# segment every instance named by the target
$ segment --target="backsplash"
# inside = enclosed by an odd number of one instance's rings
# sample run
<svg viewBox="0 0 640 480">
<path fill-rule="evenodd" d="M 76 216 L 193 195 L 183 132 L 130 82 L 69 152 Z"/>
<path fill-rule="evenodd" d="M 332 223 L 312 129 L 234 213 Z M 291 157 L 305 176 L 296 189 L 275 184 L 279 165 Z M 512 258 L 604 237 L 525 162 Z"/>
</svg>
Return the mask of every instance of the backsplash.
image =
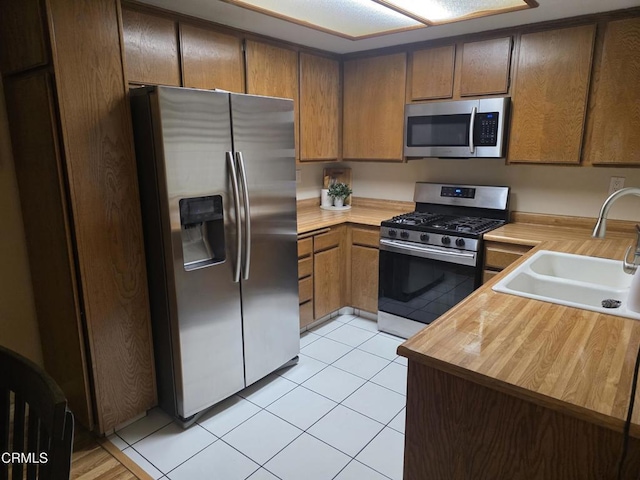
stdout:
<svg viewBox="0 0 640 480">
<path fill-rule="evenodd" d="M 505 165 L 502 160 L 488 159 L 427 159 L 400 164 L 365 162 L 349 162 L 329 164 L 300 165 L 301 175 L 297 196 L 299 200 L 319 197 L 322 180 L 322 169 L 326 166 L 349 166 L 352 170 L 352 186 L 355 196 L 359 197 L 409 201 L 413 201 L 413 190 L 415 181 L 429 181 L 442 183 L 504 185 L 511 186 L 511 210 L 515 211 L 573 216 L 596 217 L 603 202 L 608 195 L 609 181 L 612 176 L 625 177 L 625 186 L 640 186 L 640 169 L 628 168 L 604 168 L 546 165 Z M 640 221 L 640 198 L 630 197 L 621 199 L 612 209 L 609 218 L 636 221 Z"/>
</svg>

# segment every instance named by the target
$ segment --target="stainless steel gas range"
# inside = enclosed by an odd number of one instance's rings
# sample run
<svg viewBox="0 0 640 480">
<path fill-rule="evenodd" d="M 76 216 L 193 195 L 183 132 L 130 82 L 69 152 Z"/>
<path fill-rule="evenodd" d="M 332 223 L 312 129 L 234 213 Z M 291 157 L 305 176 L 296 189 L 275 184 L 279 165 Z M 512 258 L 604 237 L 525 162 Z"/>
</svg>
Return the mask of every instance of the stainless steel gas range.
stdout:
<svg viewBox="0 0 640 480">
<path fill-rule="evenodd" d="M 508 222 L 509 187 L 416 183 L 414 197 L 416 208 L 414 212 L 404 214 L 382 222 L 380 234 L 380 249 L 378 326 L 380 330 L 406 338 L 410 337 L 466 297 L 481 284 L 482 270 L 482 235 Z"/>
</svg>

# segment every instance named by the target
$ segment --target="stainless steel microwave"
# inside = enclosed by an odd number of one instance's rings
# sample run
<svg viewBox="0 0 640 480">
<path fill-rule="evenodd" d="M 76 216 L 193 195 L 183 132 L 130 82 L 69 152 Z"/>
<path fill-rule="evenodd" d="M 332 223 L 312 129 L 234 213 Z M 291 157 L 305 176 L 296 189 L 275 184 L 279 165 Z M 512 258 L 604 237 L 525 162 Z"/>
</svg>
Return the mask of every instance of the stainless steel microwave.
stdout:
<svg viewBox="0 0 640 480">
<path fill-rule="evenodd" d="M 501 97 L 472 100 L 439 102 L 420 104 L 410 104 L 405 106 L 404 156 L 408 158 L 442 157 L 465 158 L 501 158 L 505 156 L 510 97 Z"/>
</svg>

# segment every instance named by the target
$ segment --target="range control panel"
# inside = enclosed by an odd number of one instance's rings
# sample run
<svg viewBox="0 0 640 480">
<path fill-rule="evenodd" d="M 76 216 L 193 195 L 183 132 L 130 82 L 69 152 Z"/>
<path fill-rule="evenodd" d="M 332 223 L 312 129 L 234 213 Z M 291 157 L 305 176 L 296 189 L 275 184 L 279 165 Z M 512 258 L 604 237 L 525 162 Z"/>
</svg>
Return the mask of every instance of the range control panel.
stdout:
<svg viewBox="0 0 640 480">
<path fill-rule="evenodd" d="M 489 113 L 477 113 L 476 115 L 474 131 L 474 143 L 478 146 L 497 146 L 498 123 L 499 113 L 497 112 L 491 112 Z"/>
<path fill-rule="evenodd" d="M 466 198 L 471 199 L 475 198 L 476 189 L 468 187 L 446 186 L 441 187 L 441 197 L 447 197 Z"/>
</svg>

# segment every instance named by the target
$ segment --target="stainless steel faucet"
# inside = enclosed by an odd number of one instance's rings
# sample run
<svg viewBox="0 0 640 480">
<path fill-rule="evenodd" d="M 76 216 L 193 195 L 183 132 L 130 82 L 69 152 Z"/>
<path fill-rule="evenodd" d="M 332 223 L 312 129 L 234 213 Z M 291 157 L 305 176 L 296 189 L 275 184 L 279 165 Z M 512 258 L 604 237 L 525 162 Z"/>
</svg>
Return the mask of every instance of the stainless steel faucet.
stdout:
<svg viewBox="0 0 640 480">
<path fill-rule="evenodd" d="M 622 197 L 630 195 L 640 196 L 640 187 L 629 187 L 618 190 L 609 196 L 602 205 L 597 222 L 592 233 L 592 237 L 601 238 L 605 238 L 606 228 L 606 221 L 609 210 L 614 202 Z M 634 274 L 640 264 L 640 225 L 636 225 L 637 235 L 638 235 L 632 262 L 628 261 L 630 252 L 634 246 L 630 246 L 627 250 L 623 262 L 623 268 L 626 273 Z"/>
</svg>

